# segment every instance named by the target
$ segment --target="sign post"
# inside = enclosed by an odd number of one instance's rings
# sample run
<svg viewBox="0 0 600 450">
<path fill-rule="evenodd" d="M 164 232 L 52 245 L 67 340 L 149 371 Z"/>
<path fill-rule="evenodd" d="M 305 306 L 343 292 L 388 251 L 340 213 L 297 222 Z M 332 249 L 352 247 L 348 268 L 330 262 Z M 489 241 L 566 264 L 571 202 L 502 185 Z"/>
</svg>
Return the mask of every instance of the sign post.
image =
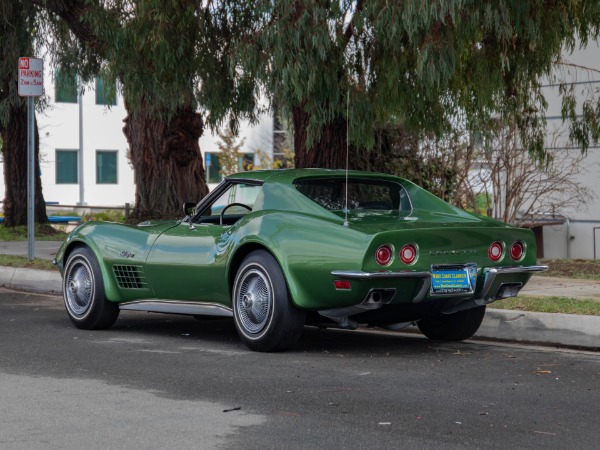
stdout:
<svg viewBox="0 0 600 450">
<path fill-rule="evenodd" d="M 34 115 L 34 97 L 43 95 L 43 60 L 38 58 L 19 57 L 18 95 L 27 97 L 27 151 L 28 155 L 27 176 L 28 193 L 27 197 L 28 253 L 28 258 L 31 262 L 34 258 L 34 234 L 35 230 L 34 225 L 35 168 Z"/>
</svg>

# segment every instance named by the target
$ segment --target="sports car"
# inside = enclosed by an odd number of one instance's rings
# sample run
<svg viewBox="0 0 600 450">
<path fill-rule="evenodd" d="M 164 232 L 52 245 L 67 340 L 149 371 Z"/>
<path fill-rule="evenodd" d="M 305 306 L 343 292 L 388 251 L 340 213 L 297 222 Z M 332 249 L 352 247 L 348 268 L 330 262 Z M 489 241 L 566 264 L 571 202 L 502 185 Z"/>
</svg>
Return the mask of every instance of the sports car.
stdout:
<svg viewBox="0 0 600 450">
<path fill-rule="evenodd" d="M 55 262 L 63 277 L 64 302 L 68 316 L 75 326 L 85 329 L 109 328 L 116 320 L 121 309 L 191 315 L 201 318 L 208 316 L 232 317 L 241 340 L 253 351 L 285 350 L 297 342 L 306 324 L 354 329 L 361 325 L 378 326 L 397 330 L 414 323 L 430 339 L 459 341 L 471 337 L 480 326 L 488 303 L 516 295 L 534 273 L 548 269 L 536 264 L 536 247 L 533 232 L 457 209 L 409 181 L 393 176 L 366 172 L 317 169 L 286 170 L 246 172 L 229 176 L 199 203 L 185 203 L 183 219 L 167 221 L 148 221 L 133 225 L 93 221 L 77 226 L 59 249 Z"/>
</svg>

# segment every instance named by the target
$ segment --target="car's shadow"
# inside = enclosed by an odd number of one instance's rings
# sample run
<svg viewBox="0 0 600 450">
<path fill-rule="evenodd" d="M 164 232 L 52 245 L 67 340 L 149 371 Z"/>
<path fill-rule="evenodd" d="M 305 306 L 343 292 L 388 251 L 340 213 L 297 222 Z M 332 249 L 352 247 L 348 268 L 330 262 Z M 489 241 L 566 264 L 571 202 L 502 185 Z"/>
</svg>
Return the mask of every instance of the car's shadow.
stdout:
<svg viewBox="0 0 600 450">
<path fill-rule="evenodd" d="M 446 343 L 431 341 L 420 334 L 407 332 L 392 332 L 374 328 L 360 328 L 354 331 L 329 328 L 325 329 L 306 325 L 298 343 L 284 353 L 342 353 L 359 354 L 364 353 L 385 355 L 391 352 L 410 355 L 439 351 L 439 346 L 455 346 L 466 345 L 459 343 Z M 232 319 L 214 319 L 198 320 L 189 316 L 133 312 L 122 313 L 112 329 L 121 333 L 143 334 L 173 338 L 188 343 L 192 341 L 203 344 L 213 344 L 217 346 L 235 347 L 227 350 L 247 349 L 239 339 Z"/>
</svg>

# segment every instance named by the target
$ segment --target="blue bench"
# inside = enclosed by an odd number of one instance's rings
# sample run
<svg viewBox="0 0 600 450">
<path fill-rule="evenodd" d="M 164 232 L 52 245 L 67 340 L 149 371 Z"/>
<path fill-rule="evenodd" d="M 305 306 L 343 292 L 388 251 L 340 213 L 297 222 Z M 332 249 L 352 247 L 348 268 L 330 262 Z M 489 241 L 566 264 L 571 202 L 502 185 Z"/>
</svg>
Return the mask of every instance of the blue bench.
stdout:
<svg viewBox="0 0 600 450">
<path fill-rule="evenodd" d="M 79 222 L 81 221 L 81 217 L 77 216 L 49 216 L 48 218 L 49 222 L 54 223 L 64 223 L 75 222 Z"/>
<path fill-rule="evenodd" d="M 79 222 L 81 221 L 81 217 L 77 216 L 49 216 L 48 219 L 50 223 L 62 223 Z M 0 217 L 0 223 L 4 222 L 4 217 Z"/>
</svg>

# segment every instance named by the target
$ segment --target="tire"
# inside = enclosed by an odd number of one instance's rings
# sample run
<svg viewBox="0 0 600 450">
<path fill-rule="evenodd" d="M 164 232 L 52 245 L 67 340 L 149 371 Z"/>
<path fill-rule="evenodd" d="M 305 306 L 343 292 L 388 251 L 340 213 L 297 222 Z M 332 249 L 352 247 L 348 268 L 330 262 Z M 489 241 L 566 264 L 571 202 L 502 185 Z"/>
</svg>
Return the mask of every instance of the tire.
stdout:
<svg viewBox="0 0 600 450">
<path fill-rule="evenodd" d="M 87 247 L 78 247 L 68 257 L 63 277 L 63 296 L 67 314 L 74 325 L 79 328 L 88 330 L 109 328 L 113 325 L 119 314 L 118 304 L 110 302 L 105 298 L 105 294 L 101 271 L 97 260 L 93 252 Z"/>
<path fill-rule="evenodd" d="M 453 341 L 461 341 L 472 337 L 478 330 L 482 322 L 487 307 L 484 305 L 450 314 L 439 314 L 435 316 L 421 320 L 417 323 L 418 327 L 423 334 L 430 339 L 434 340 Z"/>
<path fill-rule="evenodd" d="M 299 339 L 305 323 L 306 313 L 295 307 L 291 299 L 283 273 L 275 258 L 265 250 L 258 250 L 249 254 L 243 261 L 235 277 L 232 298 L 233 312 L 236 329 L 242 341 L 252 350 L 266 352 L 284 350 L 294 345 Z"/>
</svg>

